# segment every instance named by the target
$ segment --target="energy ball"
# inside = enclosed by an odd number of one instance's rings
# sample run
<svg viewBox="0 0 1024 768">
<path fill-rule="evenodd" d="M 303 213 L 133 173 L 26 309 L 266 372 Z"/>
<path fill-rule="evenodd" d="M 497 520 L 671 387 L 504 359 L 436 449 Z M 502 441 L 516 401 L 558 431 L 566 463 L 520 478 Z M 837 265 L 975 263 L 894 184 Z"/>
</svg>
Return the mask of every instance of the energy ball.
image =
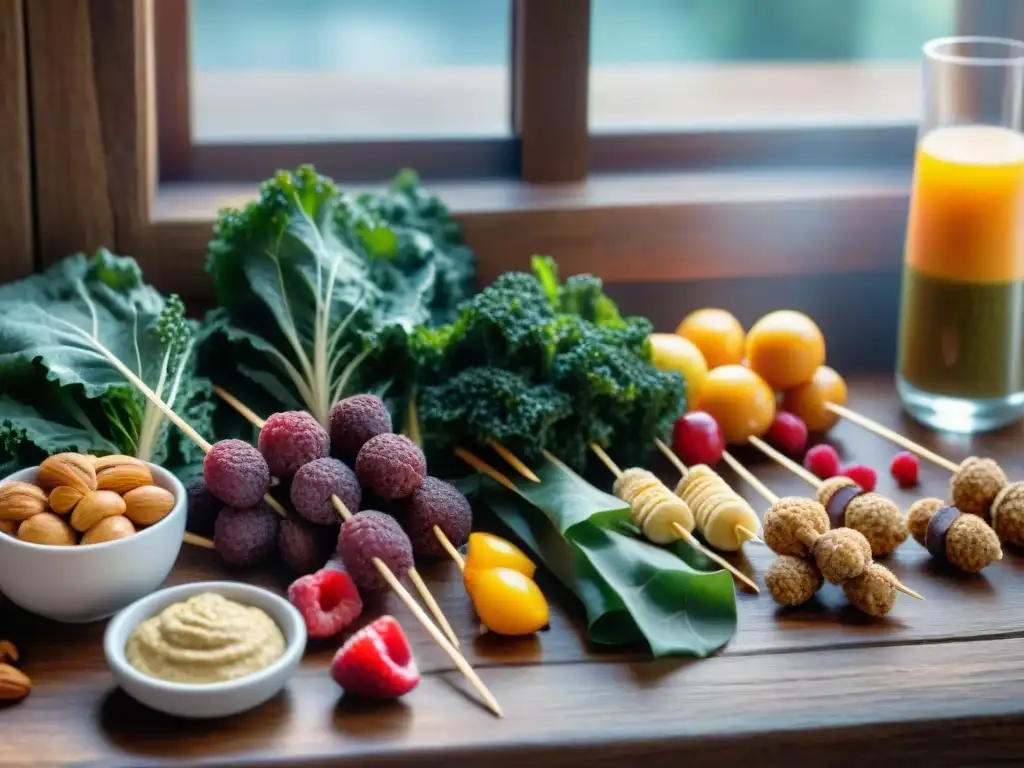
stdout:
<svg viewBox="0 0 1024 768">
<path fill-rule="evenodd" d="M 242 509 L 252 507 L 259 503 L 270 487 L 270 472 L 266 461 L 261 453 L 249 443 L 236 439 L 226 439 L 214 444 L 204 459 L 203 476 L 208 490 L 226 506 Z"/>
<path fill-rule="evenodd" d="M 822 575 L 814 564 L 800 558 L 781 554 L 772 564 L 765 573 L 765 584 L 774 600 L 784 606 L 796 606 L 808 602 L 823 585 Z"/>
<path fill-rule="evenodd" d="M 853 488 L 862 491 L 855 481 L 844 476 L 835 476 L 822 481 L 817 490 L 817 499 L 823 506 L 827 508 L 836 492 L 844 488 Z"/>
<path fill-rule="evenodd" d="M 941 562 L 946 562 L 959 570 L 969 573 L 978 573 L 993 562 L 1002 559 L 1001 545 L 995 531 L 979 516 L 965 513 L 952 506 L 947 506 L 935 499 L 922 499 L 912 507 L 914 538 L 927 548 L 930 554 Z"/>
<path fill-rule="evenodd" d="M 824 533 L 815 543 L 814 550 L 815 562 L 823 577 L 832 584 L 840 584 L 865 572 L 872 562 L 871 548 L 867 539 L 860 532 L 847 528 L 838 528 Z"/>
<path fill-rule="evenodd" d="M 320 525 L 336 524 L 339 520 L 338 512 L 334 509 L 331 498 L 335 494 L 351 513 L 356 513 L 360 507 L 362 492 L 355 474 L 348 466 L 338 459 L 326 457 L 316 459 L 302 466 L 295 474 L 290 487 L 290 498 L 297 513 L 307 520 Z"/>
<path fill-rule="evenodd" d="M 217 517 L 224 505 L 208 488 L 202 475 L 193 478 L 186 484 L 187 498 L 187 519 L 186 526 L 189 531 L 199 535 L 208 537 L 212 535 Z"/>
<path fill-rule="evenodd" d="M 313 573 L 324 566 L 335 547 L 337 536 L 337 528 L 313 524 L 293 516 L 283 520 L 280 524 L 278 543 L 282 559 L 290 569 L 302 575 Z"/>
<path fill-rule="evenodd" d="M 934 498 L 923 498 L 914 502 L 908 510 L 907 521 L 909 532 L 921 546 L 926 546 L 926 534 L 929 523 L 936 512 L 947 504 L 942 499 Z"/>
<path fill-rule="evenodd" d="M 375 395 L 361 394 L 351 396 L 339 401 L 332 407 L 329 418 L 329 429 L 332 454 L 338 457 L 350 461 L 354 460 L 365 443 L 372 438 L 392 431 L 392 421 L 389 411 L 381 399 Z"/>
<path fill-rule="evenodd" d="M 384 433 L 376 436 L 367 441 L 359 451 L 355 464 L 355 470 L 359 483 L 369 491 L 386 500 L 395 500 L 407 497 L 420 487 L 426 474 L 426 462 L 423 454 L 417 445 L 403 435 Z"/>
<path fill-rule="evenodd" d="M 444 556 L 446 551 L 433 531 L 436 525 L 456 548 L 466 543 L 472 528 L 472 509 L 466 497 L 450 484 L 435 477 L 426 477 L 418 490 L 397 504 L 398 517 L 410 539 L 415 554 L 426 556 Z"/>
<path fill-rule="evenodd" d="M 389 587 L 372 562 L 377 557 L 386 564 L 398 579 L 403 578 L 414 564 L 412 546 L 409 538 L 395 519 L 381 512 L 369 510 L 360 512 L 342 524 L 337 541 L 337 550 L 347 571 L 359 589 L 367 592 L 376 593 L 387 591 Z"/>
<path fill-rule="evenodd" d="M 953 505 L 963 512 L 988 518 L 991 506 L 998 494 L 1008 481 L 1003 471 L 995 461 L 986 458 L 970 457 L 961 462 L 951 481 L 951 500 Z"/>
<path fill-rule="evenodd" d="M 897 596 L 897 579 L 888 569 L 876 563 L 870 566 L 864 573 L 843 583 L 842 588 L 849 602 L 857 609 L 869 615 L 876 617 L 885 616 L 894 606 Z"/>
<path fill-rule="evenodd" d="M 823 506 L 809 499 L 797 497 L 786 497 L 775 502 L 764 515 L 762 526 L 764 540 L 768 547 L 777 554 L 805 558 L 810 556 L 815 541 L 830 528 L 828 517 Z"/>
<path fill-rule="evenodd" d="M 279 518 L 271 509 L 264 504 L 249 508 L 224 507 L 218 515 L 214 532 L 214 541 L 216 549 L 223 559 L 230 564 L 240 566 L 254 566 L 266 560 L 273 552 L 277 542 Z"/>
<path fill-rule="evenodd" d="M 328 456 L 330 449 L 330 439 L 327 432 L 309 413 L 302 411 L 288 411 L 273 414 L 267 419 L 259 434 L 258 443 L 259 451 L 265 458 L 271 474 L 276 477 L 285 479 L 290 478 L 304 465 L 316 459 Z"/>
<path fill-rule="evenodd" d="M 1024 483 L 1013 483 L 1004 487 L 997 496 L 992 505 L 991 510 L 992 526 L 999 539 L 1020 546 L 1024 546 Z"/>
<path fill-rule="evenodd" d="M 908 538 L 907 524 L 895 503 L 877 493 L 869 492 L 855 497 L 848 503 L 845 513 L 845 525 L 863 534 L 870 544 L 873 557 L 883 557 L 890 554 Z"/>
</svg>

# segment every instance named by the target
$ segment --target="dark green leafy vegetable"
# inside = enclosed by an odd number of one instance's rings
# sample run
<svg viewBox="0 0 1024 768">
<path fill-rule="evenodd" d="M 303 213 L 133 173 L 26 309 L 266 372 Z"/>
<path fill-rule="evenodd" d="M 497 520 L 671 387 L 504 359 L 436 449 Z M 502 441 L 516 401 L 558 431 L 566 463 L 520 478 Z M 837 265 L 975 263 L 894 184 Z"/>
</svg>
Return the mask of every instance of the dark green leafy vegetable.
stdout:
<svg viewBox="0 0 1024 768">
<path fill-rule="evenodd" d="M 185 319 L 183 303 L 175 296 L 165 297 L 144 282 L 135 260 L 101 251 L 92 260 L 80 254 L 61 261 L 46 272 L 0 287 L 0 438 L 0 466 L 9 469 L 39 461 L 44 455 L 64 450 L 127 454 L 180 469 L 201 460 L 201 451 L 169 425 L 164 416 L 138 393 L 111 362 L 111 357 L 121 361 L 203 434 L 211 431 L 210 383 L 195 376 L 196 324 Z"/>
<path fill-rule="evenodd" d="M 301 407 L 325 424 L 332 404 L 354 390 L 392 394 L 400 407 L 414 381 L 414 368 L 407 352 L 409 334 L 419 325 L 446 321 L 470 290 L 475 276 L 473 254 L 461 244 L 461 235 L 442 202 L 422 190 L 414 173 L 404 171 L 384 193 L 351 197 L 340 193 L 332 181 L 306 165 L 293 173 L 281 172 L 262 186 L 259 199 L 243 208 L 222 211 L 208 252 L 207 269 L 214 279 L 219 309 L 210 315 L 210 340 L 203 349 L 203 367 L 221 384 L 264 412 Z"/>
<path fill-rule="evenodd" d="M 554 575 L 579 597 L 587 614 L 589 639 L 598 644 L 623 645 L 645 640 L 654 656 L 678 655 L 707 656 L 725 644 L 735 632 L 737 620 L 735 594 L 732 578 L 724 571 L 706 572 L 707 560 L 682 541 L 671 550 L 646 543 L 628 524 L 629 510 L 619 499 L 598 490 L 564 467 L 545 461 L 536 472 L 543 482 L 518 481 L 516 494 L 484 478 L 478 481 L 475 500 L 490 509 Z"/>
<path fill-rule="evenodd" d="M 622 317 L 613 302 L 603 294 L 599 278 L 578 274 L 560 285 L 553 259 L 537 256 L 533 263 L 534 274 L 507 273 L 464 305 L 457 320 L 447 326 L 417 329 L 412 344 L 423 375 L 418 407 L 425 443 L 432 456 L 445 456 L 457 445 L 479 444 L 494 436 L 527 461 L 536 461 L 545 447 L 578 470 L 587 466 L 589 442 L 597 441 L 624 463 L 641 463 L 652 449 L 652 437 L 665 435 L 685 405 L 682 376 L 657 370 L 650 362 L 648 320 Z"/>
</svg>

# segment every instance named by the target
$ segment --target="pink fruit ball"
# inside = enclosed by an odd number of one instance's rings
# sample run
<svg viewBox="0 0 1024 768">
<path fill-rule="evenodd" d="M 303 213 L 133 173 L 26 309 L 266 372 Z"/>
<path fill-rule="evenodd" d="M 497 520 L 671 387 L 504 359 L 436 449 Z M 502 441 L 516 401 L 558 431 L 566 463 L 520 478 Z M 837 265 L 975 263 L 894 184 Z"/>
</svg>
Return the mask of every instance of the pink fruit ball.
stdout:
<svg viewBox="0 0 1024 768">
<path fill-rule="evenodd" d="M 690 411 L 675 421 L 673 432 L 673 449 L 686 465 L 704 464 L 712 467 L 719 462 L 725 449 L 725 441 L 723 432 L 717 421 L 709 413 L 702 411 Z"/>
</svg>

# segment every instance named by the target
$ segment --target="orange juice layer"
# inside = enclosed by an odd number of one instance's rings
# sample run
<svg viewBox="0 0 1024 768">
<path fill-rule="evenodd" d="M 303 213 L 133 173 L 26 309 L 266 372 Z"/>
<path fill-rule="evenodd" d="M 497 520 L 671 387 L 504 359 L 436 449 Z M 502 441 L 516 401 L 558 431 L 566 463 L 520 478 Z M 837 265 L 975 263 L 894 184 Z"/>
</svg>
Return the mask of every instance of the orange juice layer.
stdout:
<svg viewBox="0 0 1024 768">
<path fill-rule="evenodd" d="M 940 128 L 925 135 L 918 144 L 906 248 L 906 261 L 922 273 L 962 282 L 1004 282 L 1024 278 L 1024 134 L 1000 127 L 972 125 Z"/>
</svg>

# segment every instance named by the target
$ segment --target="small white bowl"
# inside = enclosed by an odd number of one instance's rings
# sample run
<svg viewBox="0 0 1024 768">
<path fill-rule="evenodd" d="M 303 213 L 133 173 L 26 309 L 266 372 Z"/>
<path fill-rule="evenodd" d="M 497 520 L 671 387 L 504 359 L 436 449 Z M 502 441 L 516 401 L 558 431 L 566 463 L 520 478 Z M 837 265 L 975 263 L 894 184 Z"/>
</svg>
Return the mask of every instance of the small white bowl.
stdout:
<svg viewBox="0 0 1024 768">
<path fill-rule="evenodd" d="M 169 574 L 181 549 L 187 514 L 187 494 L 182 484 L 172 473 L 154 464 L 148 464 L 156 485 L 171 491 L 176 500 L 173 509 L 164 519 L 126 538 L 87 546 L 57 547 L 34 544 L 0 533 L 0 591 L 16 604 L 33 613 L 64 623 L 85 623 L 108 617 L 129 604 L 159 587 Z M 35 482 L 39 469 L 34 467 L 14 473 L 2 481 Z"/>
<path fill-rule="evenodd" d="M 143 598 L 122 611 L 109 622 L 104 639 L 104 654 L 116 681 L 134 699 L 158 711 L 185 718 L 212 718 L 229 716 L 255 707 L 270 699 L 282 690 L 299 665 L 305 649 L 307 635 L 304 621 L 298 611 L 285 599 L 264 589 L 239 582 L 201 582 L 168 588 Z M 226 682 L 202 685 L 166 682 L 149 676 L 137 670 L 128 663 L 125 652 L 128 639 L 141 622 L 158 614 L 171 605 L 205 592 L 212 592 L 239 603 L 262 609 L 277 623 L 285 638 L 285 653 L 267 667 L 251 675 Z"/>
</svg>

